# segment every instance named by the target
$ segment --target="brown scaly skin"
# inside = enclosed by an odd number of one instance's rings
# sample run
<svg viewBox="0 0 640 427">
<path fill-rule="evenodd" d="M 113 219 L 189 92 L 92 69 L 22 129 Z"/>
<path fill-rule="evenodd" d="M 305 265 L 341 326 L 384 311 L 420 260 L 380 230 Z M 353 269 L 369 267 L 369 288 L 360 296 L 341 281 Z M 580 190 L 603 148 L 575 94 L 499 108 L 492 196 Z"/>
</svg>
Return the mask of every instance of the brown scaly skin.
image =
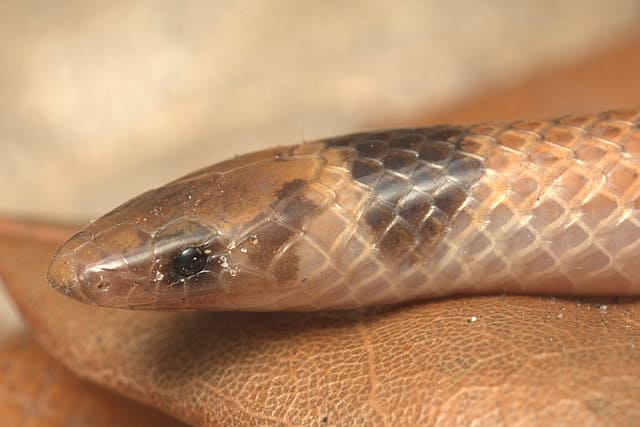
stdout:
<svg viewBox="0 0 640 427">
<path fill-rule="evenodd" d="M 514 293 L 573 295 L 628 295 L 640 292 L 640 187 L 640 112 L 631 110 L 560 118 L 553 120 L 419 128 L 362 133 L 244 155 L 215 165 L 138 196 L 88 226 L 63 246 L 50 265 L 49 280 L 56 289 L 79 300 L 103 306 L 152 309 L 244 310 L 258 311 L 346 309 L 458 294 Z M 192 247 L 204 254 L 202 270 L 188 275 L 177 274 L 174 260 L 183 249 Z"/>
</svg>

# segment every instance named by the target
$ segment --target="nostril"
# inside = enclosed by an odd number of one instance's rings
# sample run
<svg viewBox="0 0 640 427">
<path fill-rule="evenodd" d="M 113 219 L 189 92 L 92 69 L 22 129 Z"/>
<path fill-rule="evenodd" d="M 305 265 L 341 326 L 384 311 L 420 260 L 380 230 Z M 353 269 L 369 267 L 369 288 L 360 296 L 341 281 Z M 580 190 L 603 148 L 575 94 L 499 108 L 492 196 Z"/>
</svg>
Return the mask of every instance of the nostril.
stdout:
<svg viewBox="0 0 640 427">
<path fill-rule="evenodd" d="M 104 292 L 108 291 L 110 284 L 106 282 L 102 282 L 97 285 L 97 290 L 100 291 Z"/>
</svg>

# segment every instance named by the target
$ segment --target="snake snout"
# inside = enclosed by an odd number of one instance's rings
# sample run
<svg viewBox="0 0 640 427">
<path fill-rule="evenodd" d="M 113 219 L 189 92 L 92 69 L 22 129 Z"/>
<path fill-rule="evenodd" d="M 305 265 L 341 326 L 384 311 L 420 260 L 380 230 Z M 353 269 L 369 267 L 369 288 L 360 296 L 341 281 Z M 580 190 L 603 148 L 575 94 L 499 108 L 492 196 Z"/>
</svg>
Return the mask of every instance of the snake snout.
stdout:
<svg viewBox="0 0 640 427">
<path fill-rule="evenodd" d="M 48 268 L 47 279 L 53 289 L 65 295 L 84 302 L 92 303 L 94 302 L 82 292 L 79 279 L 77 263 L 71 253 L 65 249 L 67 245 L 65 245 L 53 258 Z"/>
<path fill-rule="evenodd" d="M 47 278 L 53 289 L 65 295 L 85 303 L 96 305 L 108 305 L 115 296 L 125 294 L 131 285 L 128 277 L 123 277 L 128 271 L 126 262 L 119 256 L 114 255 L 115 248 L 105 245 L 100 245 L 88 238 L 87 233 L 80 232 L 67 241 L 54 256 L 49 266 Z"/>
</svg>

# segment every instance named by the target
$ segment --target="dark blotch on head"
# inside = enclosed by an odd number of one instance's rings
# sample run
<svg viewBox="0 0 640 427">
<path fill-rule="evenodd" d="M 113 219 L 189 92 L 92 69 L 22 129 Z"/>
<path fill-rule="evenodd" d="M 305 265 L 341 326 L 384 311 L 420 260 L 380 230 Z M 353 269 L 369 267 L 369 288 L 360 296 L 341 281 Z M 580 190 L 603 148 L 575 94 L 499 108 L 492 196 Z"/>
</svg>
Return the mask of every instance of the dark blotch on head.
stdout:
<svg viewBox="0 0 640 427">
<path fill-rule="evenodd" d="M 282 218 L 287 224 L 300 229 L 307 221 L 320 207 L 307 198 L 303 194 L 298 194 L 283 203 L 278 209 Z"/>
<path fill-rule="evenodd" d="M 276 191 L 276 196 L 278 200 L 282 200 L 287 198 L 291 196 L 299 191 L 306 185 L 306 181 L 302 179 L 295 179 L 284 183 L 281 188 Z"/>
</svg>

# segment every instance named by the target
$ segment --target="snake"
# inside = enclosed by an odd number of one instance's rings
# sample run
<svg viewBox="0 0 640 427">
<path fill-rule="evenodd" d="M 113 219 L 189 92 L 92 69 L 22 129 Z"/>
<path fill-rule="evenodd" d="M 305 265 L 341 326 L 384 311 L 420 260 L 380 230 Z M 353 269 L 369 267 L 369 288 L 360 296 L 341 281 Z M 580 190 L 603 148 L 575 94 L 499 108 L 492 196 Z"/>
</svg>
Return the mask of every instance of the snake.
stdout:
<svg viewBox="0 0 640 427">
<path fill-rule="evenodd" d="M 546 120 L 526 120 L 371 131 L 277 147 L 241 155 L 197 171 L 134 198 L 92 222 L 66 242 L 52 258 L 47 277 L 53 289 L 82 302 L 105 307 L 154 310 L 265 311 L 305 311 L 349 309 L 471 294 L 613 295 L 640 294 L 640 110 L 617 110 L 594 114 L 574 114 Z"/>
</svg>

